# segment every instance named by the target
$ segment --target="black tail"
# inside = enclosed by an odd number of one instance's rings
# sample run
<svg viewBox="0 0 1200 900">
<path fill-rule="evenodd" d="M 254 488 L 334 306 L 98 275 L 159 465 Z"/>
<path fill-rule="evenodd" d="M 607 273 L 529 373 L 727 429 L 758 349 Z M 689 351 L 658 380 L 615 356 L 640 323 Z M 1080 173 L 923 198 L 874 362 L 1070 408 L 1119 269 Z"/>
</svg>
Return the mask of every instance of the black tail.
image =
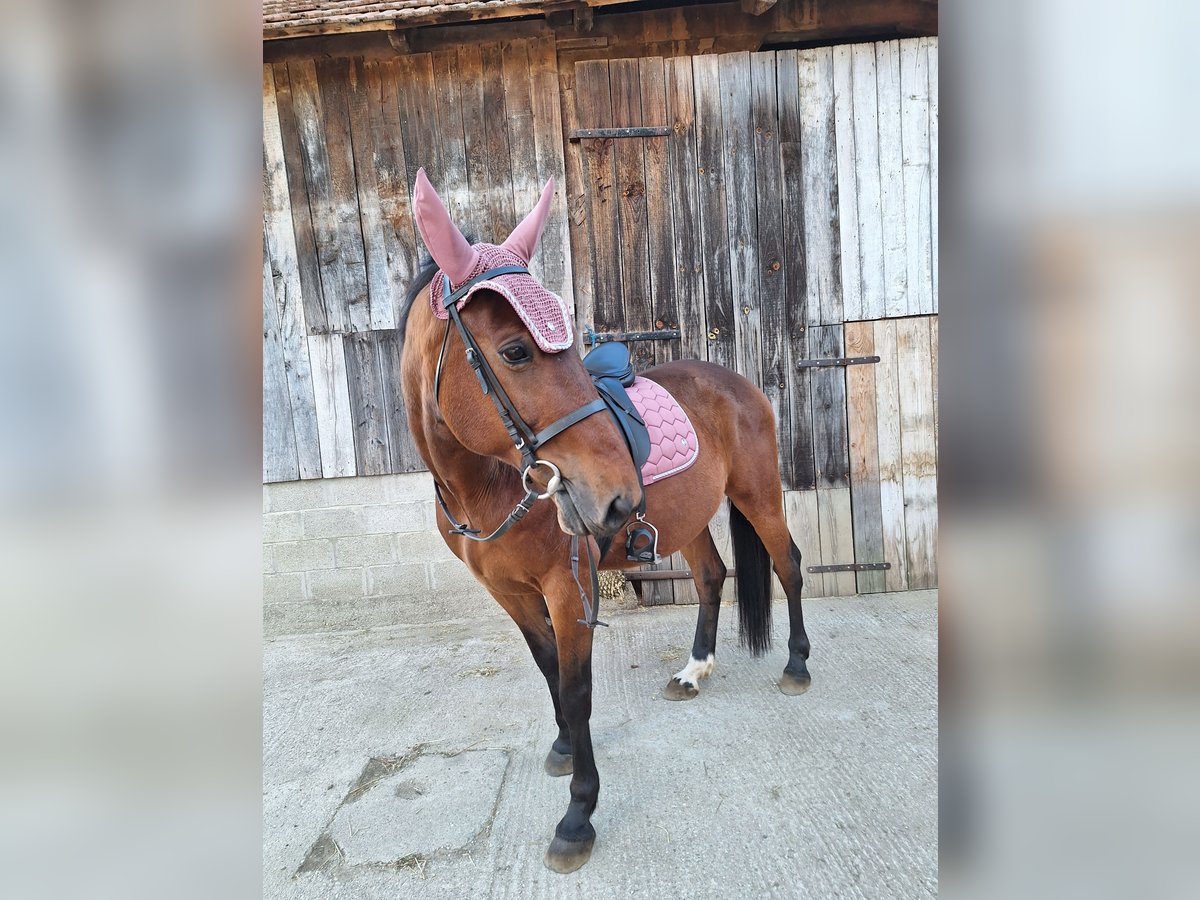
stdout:
<svg viewBox="0 0 1200 900">
<path fill-rule="evenodd" d="M 752 655 L 759 656 L 771 646 L 771 560 L 763 543 L 749 522 L 736 506 L 730 501 L 730 524 L 736 573 L 736 592 L 739 615 L 739 642 L 750 649 Z"/>
</svg>

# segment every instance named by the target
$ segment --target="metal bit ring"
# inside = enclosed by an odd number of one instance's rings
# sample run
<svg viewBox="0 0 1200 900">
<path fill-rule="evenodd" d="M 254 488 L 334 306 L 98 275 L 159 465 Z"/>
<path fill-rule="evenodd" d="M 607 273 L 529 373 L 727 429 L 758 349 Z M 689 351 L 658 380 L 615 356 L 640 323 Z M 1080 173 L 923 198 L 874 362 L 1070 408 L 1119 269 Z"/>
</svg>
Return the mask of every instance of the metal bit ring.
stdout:
<svg viewBox="0 0 1200 900">
<path fill-rule="evenodd" d="M 546 491 L 537 495 L 538 499 L 546 499 L 550 497 L 561 489 L 561 472 L 554 463 L 544 460 L 538 459 L 524 470 L 522 477 L 522 483 L 527 491 L 535 491 L 535 487 L 531 486 L 528 480 L 530 474 L 537 466 L 546 466 L 552 473 L 546 487 Z"/>
</svg>

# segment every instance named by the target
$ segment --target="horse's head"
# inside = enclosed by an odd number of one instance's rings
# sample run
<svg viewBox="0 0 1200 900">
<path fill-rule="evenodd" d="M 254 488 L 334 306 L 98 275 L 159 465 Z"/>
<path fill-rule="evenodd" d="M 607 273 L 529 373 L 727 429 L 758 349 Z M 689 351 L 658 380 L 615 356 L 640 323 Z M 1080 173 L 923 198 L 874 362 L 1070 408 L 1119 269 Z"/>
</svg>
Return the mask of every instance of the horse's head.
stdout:
<svg viewBox="0 0 1200 900">
<path fill-rule="evenodd" d="M 564 351 L 573 346 L 574 330 L 567 305 L 527 273 L 510 273 L 487 277 L 470 288 L 457 307 L 462 322 L 480 350 L 490 372 L 525 424 L 536 434 L 599 397 L 577 353 Z M 561 488 L 551 495 L 557 505 L 560 528 L 569 533 L 609 536 L 622 526 L 640 499 L 640 484 L 624 440 L 610 415 L 603 411 L 575 422 L 537 448 L 536 458 L 554 464 L 561 473 Z M 537 246 L 553 195 L 553 179 L 547 183 L 538 204 L 501 245 L 469 244 L 453 223 L 422 169 L 418 171 L 413 200 L 416 225 L 438 267 L 429 291 L 431 306 L 437 318 L 448 318 L 443 299 L 447 278 L 453 292 L 497 266 L 526 266 Z M 440 417 L 458 442 L 476 454 L 498 458 L 522 470 L 523 458 L 479 378 L 468 362 L 461 336 L 447 321 L 448 341 L 434 400 Z M 539 466 L 530 473 L 530 481 L 545 488 L 550 470 Z"/>
</svg>

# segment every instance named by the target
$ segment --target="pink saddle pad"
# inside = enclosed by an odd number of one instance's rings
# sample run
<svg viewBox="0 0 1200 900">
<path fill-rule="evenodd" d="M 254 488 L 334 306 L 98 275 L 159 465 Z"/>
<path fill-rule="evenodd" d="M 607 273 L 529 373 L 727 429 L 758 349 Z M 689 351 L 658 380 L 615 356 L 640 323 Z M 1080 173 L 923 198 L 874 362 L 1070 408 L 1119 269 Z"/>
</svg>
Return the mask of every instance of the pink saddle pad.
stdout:
<svg viewBox="0 0 1200 900">
<path fill-rule="evenodd" d="M 626 391 L 648 427 L 650 442 L 650 453 L 642 468 L 643 483 L 648 485 L 684 470 L 695 462 L 699 451 L 697 436 L 687 414 L 667 390 L 656 382 L 638 376 Z"/>
</svg>

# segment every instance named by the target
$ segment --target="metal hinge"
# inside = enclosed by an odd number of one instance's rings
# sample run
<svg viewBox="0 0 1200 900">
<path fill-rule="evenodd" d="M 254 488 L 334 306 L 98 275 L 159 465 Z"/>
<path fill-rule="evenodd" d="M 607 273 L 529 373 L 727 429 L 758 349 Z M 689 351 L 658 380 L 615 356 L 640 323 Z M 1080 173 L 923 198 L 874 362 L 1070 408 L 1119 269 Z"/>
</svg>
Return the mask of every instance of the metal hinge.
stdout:
<svg viewBox="0 0 1200 900">
<path fill-rule="evenodd" d="M 617 341 L 624 342 L 681 339 L 681 333 L 680 329 L 671 329 L 652 331 L 630 332 L 597 332 L 585 325 L 583 339 L 585 344 L 594 345 Z"/>
<path fill-rule="evenodd" d="M 666 136 L 670 134 L 672 130 L 670 126 L 643 126 L 633 127 L 574 129 L 569 134 L 569 141 L 577 142 L 583 139 L 608 138 L 632 138 Z"/>
<path fill-rule="evenodd" d="M 798 361 L 796 365 L 800 368 L 846 366 L 853 365 L 879 363 L 880 356 L 865 356 L 863 357 L 848 357 L 802 360 Z"/>
<path fill-rule="evenodd" d="M 892 567 L 888 561 L 878 563 L 853 563 L 811 566 L 807 567 L 807 571 L 812 574 L 835 572 L 847 572 L 888 570 Z"/>
</svg>

